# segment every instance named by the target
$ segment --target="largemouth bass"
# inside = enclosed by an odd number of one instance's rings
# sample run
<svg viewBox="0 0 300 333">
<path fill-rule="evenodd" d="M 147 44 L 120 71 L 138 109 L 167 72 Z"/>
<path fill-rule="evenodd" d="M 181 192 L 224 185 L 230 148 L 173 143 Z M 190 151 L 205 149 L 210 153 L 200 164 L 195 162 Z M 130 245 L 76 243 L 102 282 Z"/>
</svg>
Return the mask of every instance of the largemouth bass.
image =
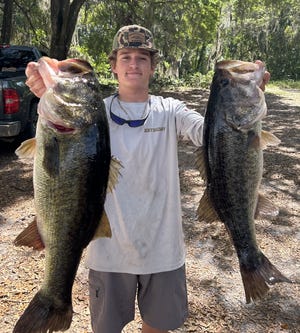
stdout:
<svg viewBox="0 0 300 333">
<path fill-rule="evenodd" d="M 87 62 L 76 59 L 68 59 L 60 62 L 43 56 L 38 63 L 38 68 L 47 88 L 40 100 L 38 108 L 39 118 L 37 128 L 36 138 L 27 141 L 15 152 L 21 157 L 34 156 L 34 170 L 33 174 L 36 220 L 16 238 L 15 244 L 31 246 L 36 249 L 45 248 L 45 271 L 43 284 L 15 326 L 13 333 L 42 333 L 67 330 L 71 326 L 72 316 L 72 287 L 83 250 L 95 235 L 100 223 L 107 189 L 111 157 L 109 131 L 104 104 L 101 98 L 100 86 L 91 67 Z M 107 228 L 106 236 L 110 235 L 109 224 Z"/>
<path fill-rule="evenodd" d="M 232 240 L 238 256 L 241 274 L 247 303 L 262 298 L 269 289 L 269 285 L 279 282 L 290 282 L 266 257 L 259 248 L 256 241 L 254 221 L 258 213 L 276 215 L 278 212 L 269 201 L 259 194 L 259 187 L 261 182 L 263 170 L 263 149 L 270 144 L 278 144 L 279 140 L 272 134 L 262 130 L 261 119 L 268 113 L 263 91 L 259 87 L 262 82 L 265 69 L 263 64 L 257 64 L 239 61 L 222 61 L 217 64 L 212 84 L 204 122 L 203 153 L 198 162 L 201 175 L 207 180 L 207 188 L 202 198 L 198 209 L 199 219 L 209 221 L 220 219 L 224 224 Z"/>
</svg>

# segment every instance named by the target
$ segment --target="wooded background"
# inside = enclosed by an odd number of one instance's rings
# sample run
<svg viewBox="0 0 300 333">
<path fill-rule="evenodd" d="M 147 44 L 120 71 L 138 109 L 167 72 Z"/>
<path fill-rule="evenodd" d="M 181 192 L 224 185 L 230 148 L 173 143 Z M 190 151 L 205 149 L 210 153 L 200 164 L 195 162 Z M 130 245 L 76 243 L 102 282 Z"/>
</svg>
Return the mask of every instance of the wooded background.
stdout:
<svg viewBox="0 0 300 333">
<path fill-rule="evenodd" d="M 248 61 L 259 59 L 265 61 L 273 79 L 284 80 L 300 80 L 300 0 L 175 0 L 169 1 L 151 0 L 145 1 L 127 0 L 0 0 L 0 14 L 1 30 L 0 43 L 34 45 L 46 52 L 49 56 L 61 59 L 68 57 L 82 57 L 90 61 L 99 75 L 103 77 L 111 77 L 107 59 L 115 33 L 122 25 L 139 24 L 149 28 L 154 33 L 156 46 L 160 50 L 161 60 L 158 73 L 163 77 L 179 79 L 183 78 L 191 83 L 201 81 L 202 77 L 214 68 L 216 61 L 224 59 L 238 59 Z"/>
</svg>

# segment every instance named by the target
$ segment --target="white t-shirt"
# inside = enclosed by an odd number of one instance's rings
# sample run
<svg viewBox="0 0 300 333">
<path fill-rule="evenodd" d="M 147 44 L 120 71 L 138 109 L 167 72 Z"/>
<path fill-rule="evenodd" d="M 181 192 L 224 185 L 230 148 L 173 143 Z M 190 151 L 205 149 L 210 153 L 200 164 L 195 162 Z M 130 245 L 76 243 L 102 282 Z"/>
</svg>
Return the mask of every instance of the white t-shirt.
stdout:
<svg viewBox="0 0 300 333">
<path fill-rule="evenodd" d="M 174 99 L 151 95 L 146 114 L 150 113 L 143 126 L 134 128 L 127 125 L 119 125 L 112 121 L 109 110 L 123 118 L 140 119 L 145 110 L 145 103 L 121 103 L 127 111 L 127 115 L 121 110 L 116 98 L 110 96 L 104 100 L 106 107 L 110 130 L 111 149 L 112 155 L 119 159 L 123 166 L 119 180 L 113 192 L 107 194 L 105 208 L 112 231 L 112 238 L 99 238 L 92 241 L 88 247 L 86 264 L 89 268 L 99 271 L 139 274 L 147 274 L 173 270 L 183 266 L 185 259 L 185 250 L 182 223 L 177 147 L 178 138 L 189 139 L 197 146 L 202 145 L 203 123 L 203 117 L 198 113 L 188 109 L 184 103 Z"/>
</svg>

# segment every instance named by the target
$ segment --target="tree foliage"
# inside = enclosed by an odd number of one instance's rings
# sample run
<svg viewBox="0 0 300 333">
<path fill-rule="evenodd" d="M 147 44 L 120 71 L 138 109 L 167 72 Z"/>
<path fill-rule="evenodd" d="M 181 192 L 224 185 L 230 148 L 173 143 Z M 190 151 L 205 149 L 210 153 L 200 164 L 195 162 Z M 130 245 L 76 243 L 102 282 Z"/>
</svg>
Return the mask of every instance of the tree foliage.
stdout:
<svg viewBox="0 0 300 333">
<path fill-rule="evenodd" d="M 49 8 L 47 0 L 8 0 L 13 7 L 13 10 L 11 18 L 11 28 L 9 34 L 8 42 L 13 44 L 32 45 L 36 45 L 44 51 L 49 51 L 49 43 L 48 36 L 50 36 L 50 22 L 48 18 Z M 5 11 L 5 7 L 1 5 L 0 18 L 4 22 L 7 15 Z M 3 26 L 1 32 L 3 34 Z M 0 3 L 5 3 L 2 0 Z"/>
<path fill-rule="evenodd" d="M 159 66 L 159 73 L 167 77 L 199 77 L 213 68 L 216 61 L 226 58 L 252 61 L 260 59 L 265 61 L 274 78 L 283 79 L 300 79 L 300 2 L 296 0 L 264 0 L 260 1 L 248 0 L 149 0 L 142 1 L 129 0 L 0 0 L 0 17 L 2 21 L 1 36 L 2 42 L 8 41 L 23 44 L 34 44 L 46 51 L 52 56 L 61 59 L 68 56 L 78 56 L 87 58 L 99 72 L 106 76 L 110 75 L 107 57 L 110 52 L 113 36 L 121 26 L 134 23 L 146 26 L 154 33 L 156 45 L 159 49 L 162 60 Z M 7 16 L 8 3 L 13 4 L 11 16 Z M 10 18 L 12 23 L 10 28 L 9 23 L 3 23 Z"/>
<path fill-rule="evenodd" d="M 223 54 L 225 57 L 236 58 L 247 60 L 263 59 L 267 64 L 272 76 L 277 79 L 281 78 L 300 79 L 300 73 L 300 3 L 296 0 L 267 0 L 258 2 L 253 0 L 245 2 L 244 0 L 236 0 L 225 4 L 227 15 L 223 16 L 222 36 L 223 42 Z"/>
</svg>

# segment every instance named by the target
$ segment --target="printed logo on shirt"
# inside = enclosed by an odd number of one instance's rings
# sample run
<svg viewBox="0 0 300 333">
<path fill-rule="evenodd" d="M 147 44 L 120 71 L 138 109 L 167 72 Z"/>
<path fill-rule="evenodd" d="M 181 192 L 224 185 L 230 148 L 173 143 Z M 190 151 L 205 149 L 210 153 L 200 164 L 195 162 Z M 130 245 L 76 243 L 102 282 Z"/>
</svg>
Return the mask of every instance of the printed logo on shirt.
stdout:
<svg viewBox="0 0 300 333">
<path fill-rule="evenodd" d="M 144 132 L 158 132 L 165 131 L 166 128 L 164 127 L 159 127 L 155 128 L 146 128 L 145 127 Z"/>
</svg>

